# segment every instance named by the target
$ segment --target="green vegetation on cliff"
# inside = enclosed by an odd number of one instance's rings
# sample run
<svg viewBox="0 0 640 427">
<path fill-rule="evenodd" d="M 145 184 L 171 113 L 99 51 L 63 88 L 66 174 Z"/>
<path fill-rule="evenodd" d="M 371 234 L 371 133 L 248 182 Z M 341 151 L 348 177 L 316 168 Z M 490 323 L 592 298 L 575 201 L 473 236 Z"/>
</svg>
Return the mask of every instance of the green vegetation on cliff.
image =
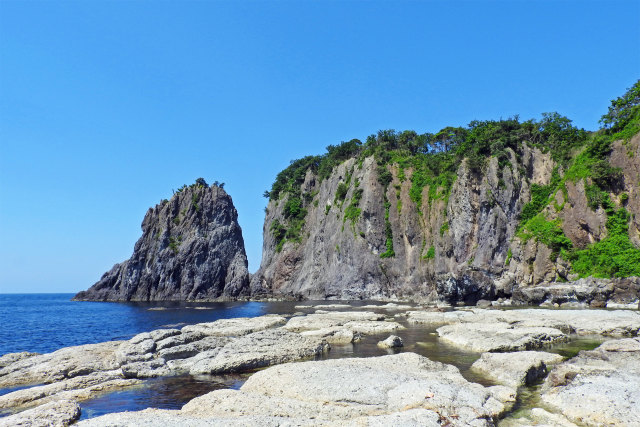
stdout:
<svg viewBox="0 0 640 427">
<path fill-rule="evenodd" d="M 585 249 L 574 252 L 571 256 L 573 270 L 582 277 L 592 276 L 605 278 L 612 277 L 619 277 L 640 276 L 640 249 L 636 248 L 630 240 L 628 234 L 629 213 L 623 208 L 609 211 L 606 225 L 608 233 L 607 237 L 591 245 Z"/>
<path fill-rule="evenodd" d="M 384 189 L 382 200 L 384 207 L 384 257 L 394 257 L 392 225 L 389 218 L 391 204 L 386 190 L 394 180 L 410 182 L 409 197 L 420 216 L 435 201 L 440 200 L 447 204 L 461 164 L 465 164 L 473 177 L 479 179 L 484 175 L 489 158 L 497 159 L 498 187 L 505 187 L 504 173 L 522 163 L 522 156 L 532 147 L 548 153 L 555 163 L 551 181 L 546 185 L 531 183 L 529 187 L 531 198 L 522 208 L 517 234 L 524 242 L 533 238 L 552 248 L 552 258 L 559 256 L 571 262 L 573 271 L 581 276 L 593 275 L 603 277 L 639 274 L 639 251 L 628 238 L 629 216 L 622 207 L 613 204 L 609 195 L 620 193 L 622 172 L 608 163 L 613 140 L 627 140 L 640 131 L 640 80 L 622 96 L 612 101 L 608 112 L 602 118 L 603 129 L 592 133 L 575 127 L 569 119 L 557 113 L 544 113 L 539 120 L 520 121 L 519 116 L 498 120 L 473 121 L 465 127 L 446 127 L 435 133 L 418 134 L 414 131 L 382 130 L 368 137 L 364 143 L 356 139 L 327 147 L 327 152 L 319 156 L 310 156 L 291 162 L 290 166 L 278 174 L 270 190 L 265 192 L 270 201 L 279 204 L 284 199 L 284 218 L 270 225 L 279 251 L 286 240 L 299 241 L 309 204 L 314 202 L 315 193 L 302 194 L 302 185 L 310 171 L 316 185 L 329 177 L 336 166 L 349 159 L 353 159 L 361 168 L 365 158 L 375 158 L 378 182 Z M 563 233 L 562 224 L 555 214 L 563 209 L 562 195 L 567 200 L 567 181 L 575 183 L 582 179 L 589 204 L 593 209 L 603 208 L 608 216 L 606 238 L 586 248 L 578 248 Z M 349 201 L 342 222 L 350 221 L 354 231 L 362 212 L 359 205 L 363 189 L 350 189 L 350 173 L 346 180 L 338 184 L 333 204 L 341 210 L 344 202 Z M 410 207 L 401 205 L 398 191 L 396 209 L 400 215 Z M 442 237 L 448 229 L 449 223 L 444 221 L 439 231 Z M 516 192 L 525 183 L 516 183 Z M 332 208 L 325 205 L 325 215 Z M 506 265 L 512 260 L 510 251 Z M 401 187 L 397 183 L 393 186 L 399 191 Z"/>
<path fill-rule="evenodd" d="M 562 179 L 555 170 L 550 184 L 546 186 L 531 185 L 531 201 L 523 207 L 519 235 L 525 241 L 532 237 L 542 242 L 553 250 L 552 256 L 560 255 L 571 262 L 573 271 L 581 277 L 617 277 L 640 276 L 640 249 L 635 247 L 629 238 L 628 231 L 629 213 L 622 207 L 617 210 L 610 197 L 610 192 L 617 192 L 622 180 L 622 171 L 610 165 L 608 159 L 613 141 L 622 139 L 626 141 L 640 131 L 640 80 L 621 97 L 611 101 L 609 112 L 602 117 L 601 121 L 606 127 L 591 135 L 585 147 L 578 155 L 566 162 L 568 168 Z M 586 197 L 589 205 L 594 211 L 602 207 L 607 215 L 607 236 L 581 250 L 574 248 L 570 240 L 564 235 L 557 220 L 549 221 L 542 211 L 550 204 L 557 191 L 566 191 L 565 183 L 568 179 L 573 182 L 584 180 Z M 621 195 L 622 204 L 627 199 Z"/>
</svg>

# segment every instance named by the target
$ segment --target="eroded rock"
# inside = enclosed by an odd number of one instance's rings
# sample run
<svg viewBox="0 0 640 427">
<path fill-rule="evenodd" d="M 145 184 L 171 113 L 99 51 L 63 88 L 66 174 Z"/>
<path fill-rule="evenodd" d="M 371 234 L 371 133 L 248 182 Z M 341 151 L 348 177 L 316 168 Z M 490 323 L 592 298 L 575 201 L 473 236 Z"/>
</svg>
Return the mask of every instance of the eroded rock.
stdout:
<svg viewBox="0 0 640 427">
<path fill-rule="evenodd" d="M 451 344 L 477 352 L 493 352 L 516 351 L 538 349 L 553 344 L 568 341 L 568 336 L 558 329 L 543 327 L 515 327 L 502 322 L 494 323 L 469 323 L 448 325 L 440 327 L 437 331 L 441 339 Z"/>
<path fill-rule="evenodd" d="M 9 364 L 0 370 L 0 387 L 6 387 L 24 384 L 45 384 L 96 372 L 113 370 L 118 368 L 119 364 L 116 360 L 115 353 L 122 343 L 121 341 L 111 341 L 102 343 L 77 346 L 64 348 L 51 353 L 29 357 Z"/>
<path fill-rule="evenodd" d="M 361 312 L 339 312 L 314 313 L 304 316 L 292 317 L 282 328 L 295 332 L 299 332 L 309 330 L 313 330 L 343 326 L 350 322 L 375 322 L 384 320 L 386 316 L 369 311 Z"/>
<path fill-rule="evenodd" d="M 531 426 L 544 427 L 579 427 L 561 415 L 548 412 L 544 409 L 540 408 L 533 408 L 521 416 L 516 418 L 512 418 L 505 420 L 500 423 L 501 427 L 527 427 Z"/>
<path fill-rule="evenodd" d="M 75 402 L 66 400 L 58 400 L 6 417 L 0 419 L 0 427 L 14 427 L 19 426 L 42 427 L 59 427 L 68 426 L 79 418 L 81 413 L 79 405 Z"/>
<path fill-rule="evenodd" d="M 558 365 L 550 372 L 543 386 L 542 402 L 560 411 L 570 420 L 577 423 L 596 426 L 605 425 L 640 425 L 640 337 L 606 342 L 593 351 L 581 351 L 576 357 Z"/>
<path fill-rule="evenodd" d="M 236 339 L 225 346 L 212 358 L 198 361 L 190 369 L 190 374 L 214 374 L 245 371 L 256 369 L 272 365 L 310 357 L 320 354 L 328 349 L 328 343 L 320 338 L 310 337 L 280 329 L 273 329 L 253 333 Z"/>
<path fill-rule="evenodd" d="M 90 374 L 48 384 L 17 390 L 0 396 L 0 409 L 8 409 L 39 405 L 52 400 L 68 399 L 81 400 L 92 397 L 92 394 L 123 388 L 138 384 L 140 382 L 133 380 L 125 380 L 120 370 L 114 370 L 103 372 L 97 372 Z"/>
<path fill-rule="evenodd" d="M 142 235 L 136 243 L 131 258 L 115 266 L 107 272 L 90 288 L 77 294 L 74 300 L 109 301 L 164 301 L 233 298 L 248 294 L 249 276 L 247 261 L 241 229 L 237 221 L 237 212 L 229 195 L 218 185 L 209 186 L 204 183 L 195 183 L 176 192 L 170 200 L 164 201 L 147 211 L 142 224 Z"/>
<path fill-rule="evenodd" d="M 413 353 L 403 353 L 395 355 L 370 358 L 344 359 L 291 363 L 271 367 L 253 374 L 239 390 L 217 390 L 192 400 L 179 411 L 148 410 L 129 413 L 111 414 L 81 422 L 79 426 L 130 425 L 195 425 L 297 425 L 312 426 L 375 425 L 478 426 L 490 426 L 505 409 L 505 403 L 495 397 L 505 394 L 466 381 L 455 367 L 430 360 Z"/>
<path fill-rule="evenodd" d="M 510 353 L 483 353 L 477 361 L 473 363 L 472 368 L 486 376 L 502 384 L 513 387 L 530 384 L 546 375 L 547 371 L 547 366 L 561 362 L 564 358 L 557 354 L 535 351 L 522 351 Z"/>
<path fill-rule="evenodd" d="M 595 334 L 621 337 L 628 336 L 637 336 L 640 330 L 640 312 L 625 310 L 608 311 L 602 310 L 559 310 L 537 309 L 504 310 L 494 309 L 475 309 L 468 310 L 458 310 L 446 312 L 430 311 L 412 311 L 407 313 L 407 319 L 409 323 L 435 327 L 441 325 L 476 323 L 496 324 L 503 323 L 513 327 L 544 327 L 558 329 L 566 333 L 575 333 L 579 335 L 591 335 Z"/>
<path fill-rule="evenodd" d="M 186 326 L 182 329 L 183 333 L 192 332 L 198 332 L 210 336 L 240 336 L 283 325 L 287 322 L 283 316 L 269 315 L 250 318 L 242 318 L 222 319 L 212 322 Z"/>
<path fill-rule="evenodd" d="M 4 355 L 0 357 L 0 368 L 2 368 L 18 361 L 31 357 L 39 355 L 39 353 L 29 352 L 19 352 L 17 353 L 9 353 Z"/>
<path fill-rule="evenodd" d="M 309 336 L 321 338 L 325 340 L 330 344 L 347 344 L 356 342 L 362 339 L 362 334 L 358 332 L 353 332 L 352 330 L 341 327 L 336 327 L 334 328 L 326 328 L 301 332 L 300 334 L 304 336 Z"/>
</svg>

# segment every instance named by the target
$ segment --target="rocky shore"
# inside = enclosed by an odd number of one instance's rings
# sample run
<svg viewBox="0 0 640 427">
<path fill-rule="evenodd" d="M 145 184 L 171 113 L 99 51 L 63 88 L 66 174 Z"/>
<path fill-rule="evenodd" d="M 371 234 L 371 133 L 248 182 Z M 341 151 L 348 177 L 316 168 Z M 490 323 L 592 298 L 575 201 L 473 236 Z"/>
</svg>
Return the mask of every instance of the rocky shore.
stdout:
<svg viewBox="0 0 640 427">
<path fill-rule="evenodd" d="M 0 356 L 0 408 L 6 416 L 0 418 L 0 426 L 33 425 L 129 426 L 174 425 L 254 425 L 259 426 L 392 425 L 451 426 L 536 425 L 640 425 L 640 313 L 635 310 L 578 310 L 471 308 L 450 309 L 426 308 L 392 303 L 359 307 L 329 303 L 315 306 L 300 305 L 293 316 L 265 315 L 260 317 L 228 319 L 142 333 L 126 341 L 116 341 L 64 348 L 49 354 L 17 353 Z M 113 391 L 144 387 L 147 378 L 180 375 L 225 374 L 230 373 L 251 373 L 239 390 L 216 390 L 191 400 L 179 410 L 148 409 L 141 411 L 114 413 L 79 421 L 82 402 Z M 473 377 L 454 366 L 417 353 L 402 334 L 416 326 L 442 344 L 471 357 Z M 365 339 L 378 344 L 377 357 L 333 359 L 332 354 Z M 596 337 L 601 346 L 568 357 L 552 352 L 553 348 L 581 337 Z M 530 385 L 541 383 L 539 403 L 523 411 L 518 401 Z"/>
</svg>

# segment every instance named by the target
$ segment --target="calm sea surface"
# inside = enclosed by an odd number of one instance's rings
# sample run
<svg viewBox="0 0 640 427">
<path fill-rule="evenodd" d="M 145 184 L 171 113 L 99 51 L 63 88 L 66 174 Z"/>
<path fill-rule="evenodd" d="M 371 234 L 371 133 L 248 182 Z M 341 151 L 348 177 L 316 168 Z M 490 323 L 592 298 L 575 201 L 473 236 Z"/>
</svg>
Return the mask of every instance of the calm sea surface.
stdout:
<svg viewBox="0 0 640 427">
<path fill-rule="evenodd" d="M 290 316 L 297 312 L 311 313 L 314 309 L 299 309 L 295 305 L 310 305 L 315 302 L 241 302 L 219 303 L 128 303 L 71 302 L 72 294 L 0 294 L 0 355 L 12 352 L 25 351 L 44 353 L 51 352 L 63 347 L 130 338 L 138 333 L 166 327 L 176 327 L 226 318 L 251 317 L 272 313 Z M 112 412 L 139 410 L 150 407 L 176 410 L 193 398 L 213 390 L 224 388 L 239 388 L 250 374 L 216 376 L 180 376 L 146 380 L 143 386 L 103 395 L 80 403 L 84 419 Z M 331 350 L 318 358 L 370 357 L 405 351 L 411 351 L 441 362 L 455 365 L 468 380 L 488 385 L 493 384 L 469 369 L 480 354 L 467 352 L 439 341 L 434 329 L 408 324 L 398 319 L 406 328 L 397 332 L 406 345 L 401 349 L 387 350 L 377 347 L 377 342 L 387 336 L 368 336 L 358 343 L 332 346 Z M 547 350 L 570 357 L 582 349 L 589 349 L 598 345 L 601 338 L 574 337 L 570 343 L 556 346 Z M 529 407 L 528 402 L 518 402 L 517 410 Z M 369 301 L 350 302 L 354 306 L 373 303 Z M 0 395 L 8 393 L 14 389 L 0 389 Z M 0 411 L 0 417 L 10 415 L 10 411 Z M 539 396 L 538 392 L 532 389 L 531 396 Z M 393 317 L 393 312 L 380 311 Z"/>
<path fill-rule="evenodd" d="M 260 316 L 272 310 L 278 310 L 278 303 L 271 307 L 266 303 L 253 302 L 211 303 L 129 303 L 75 302 L 70 300 L 75 294 L 0 294 L 0 355 L 13 352 L 24 351 L 44 353 L 54 351 L 63 347 L 114 340 L 128 339 L 138 333 L 164 327 L 179 327 L 185 324 L 208 322 L 223 318 Z"/>
</svg>

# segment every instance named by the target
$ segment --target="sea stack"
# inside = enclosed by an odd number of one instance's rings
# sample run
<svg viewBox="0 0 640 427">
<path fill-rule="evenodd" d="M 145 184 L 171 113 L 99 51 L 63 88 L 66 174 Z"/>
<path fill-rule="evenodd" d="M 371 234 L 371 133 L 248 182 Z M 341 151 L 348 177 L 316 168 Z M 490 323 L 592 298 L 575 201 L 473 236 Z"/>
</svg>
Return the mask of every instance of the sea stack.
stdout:
<svg viewBox="0 0 640 427">
<path fill-rule="evenodd" d="M 231 198 L 217 182 L 210 187 L 201 177 L 194 184 L 180 188 L 170 200 L 164 200 L 147 212 L 142 223 L 142 236 L 136 243 L 131 258 L 115 266 L 103 275 L 99 281 L 86 291 L 79 292 L 73 299 L 78 300 L 105 301 L 169 301 L 231 299 L 248 294 L 249 276 L 247 259 L 241 229 L 237 220 L 237 213 Z"/>
</svg>

